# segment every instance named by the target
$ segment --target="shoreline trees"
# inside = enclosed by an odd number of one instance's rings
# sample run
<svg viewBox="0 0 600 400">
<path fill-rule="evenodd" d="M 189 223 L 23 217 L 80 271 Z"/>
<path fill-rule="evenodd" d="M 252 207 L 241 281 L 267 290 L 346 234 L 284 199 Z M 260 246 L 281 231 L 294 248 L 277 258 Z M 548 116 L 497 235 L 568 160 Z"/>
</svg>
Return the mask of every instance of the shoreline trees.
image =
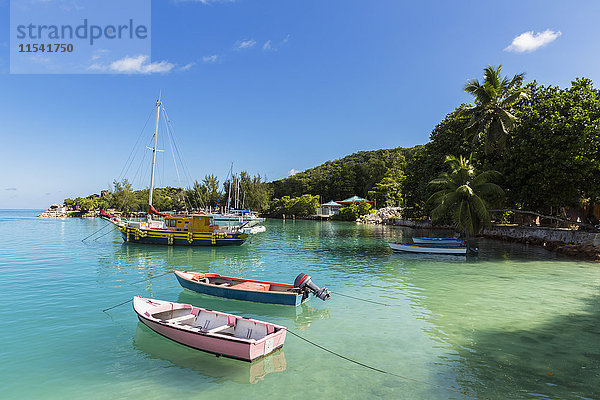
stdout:
<svg viewBox="0 0 600 400">
<path fill-rule="evenodd" d="M 504 196 L 504 192 L 501 187 L 492 181 L 499 179 L 500 173 L 496 171 L 487 171 L 477 174 L 471 162 L 471 157 L 467 158 L 463 157 L 447 156 L 445 163 L 450 169 L 449 173 L 445 172 L 428 184 L 440 190 L 431 195 L 428 201 L 434 205 L 431 215 L 432 223 L 443 221 L 450 217 L 457 231 L 474 235 L 484 226 L 489 226 L 491 219 L 489 211 L 490 206 L 499 206 Z"/>
<path fill-rule="evenodd" d="M 467 158 L 472 154 L 471 165 L 478 171 L 494 170 L 501 173 L 507 208 L 557 216 L 559 208 L 570 207 L 583 222 L 597 225 L 600 217 L 600 92 L 589 79 L 577 78 L 566 88 L 542 85 L 534 81 L 524 85 L 521 73 L 511 79 L 500 77 L 501 67 L 489 67 L 485 69 L 483 82 L 469 81 L 464 88 L 475 96 L 475 105 L 463 104 L 447 114 L 433 129 L 428 143 L 410 148 L 399 148 L 359 152 L 340 159 L 331 161 L 284 179 L 266 183 L 261 176 L 251 177 L 244 172 L 230 181 L 236 186 L 238 181 L 246 194 L 243 202 L 246 207 L 262 213 L 275 208 L 274 203 L 287 196 L 291 199 L 307 194 L 320 197 L 321 201 L 337 200 L 356 195 L 378 201 L 377 205 L 401 205 L 404 216 L 410 218 L 427 218 L 435 207 L 427 201 L 436 190 L 429 182 L 437 178 L 444 170 L 446 155 Z M 171 188 L 157 189 L 155 196 L 157 204 L 174 209 L 216 205 L 220 186 L 216 177 L 209 175 L 181 195 L 180 189 Z M 147 192 L 140 194 L 124 181 L 115 184 L 115 189 L 109 205 L 135 211 L 146 211 Z M 65 205 L 77 203 L 80 208 L 89 207 L 88 200 L 79 198 L 74 200 L 65 199 Z M 219 205 L 225 205 L 227 193 L 223 193 Z"/>
</svg>

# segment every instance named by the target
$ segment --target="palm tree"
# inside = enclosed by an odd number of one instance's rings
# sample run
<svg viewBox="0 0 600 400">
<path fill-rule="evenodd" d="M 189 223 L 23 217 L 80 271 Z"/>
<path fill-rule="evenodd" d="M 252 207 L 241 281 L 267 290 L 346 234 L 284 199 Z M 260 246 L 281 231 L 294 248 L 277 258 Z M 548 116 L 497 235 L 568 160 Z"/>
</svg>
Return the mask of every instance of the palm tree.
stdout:
<svg viewBox="0 0 600 400">
<path fill-rule="evenodd" d="M 475 78 L 466 83 L 464 90 L 474 96 L 475 106 L 468 108 L 465 112 L 472 117 L 464 130 L 476 140 L 485 137 L 485 154 L 491 154 L 495 150 L 500 154 L 505 147 L 508 134 L 513 128 L 517 119 L 512 113 L 512 106 L 522 99 L 528 97 L 521 85 L 524 78 L 524 73 L 515 75 L 510 81 L 505 77 L 500 77 L 501 66 L 494 67 L 490 65 L 484 69 L 484 80 L 482 84 Z"/>
<path fill-rule="evenodd" d="M 450 168 L 450 172 L 441 174 L 439 178 L 432 180 L 429 184 L 440 189 L 427 200 L 435 205 L 431 216 L 433 222 L 438 221 L 451 214 L 457 231 L 473 234 L 477 233 L 481 226 L 488 226 L 492 221 L 488 210 L 490 205 L 500 202 L 504 196 L 504 192 L 500 186 L 491 182 L 499 177 L 500 173 L 496 171 L 487 171 L 477 174 L 471 162 L 471 155 L 468 159 L 463 157 L 447 156 L 445 162 Z"/>
</svg>

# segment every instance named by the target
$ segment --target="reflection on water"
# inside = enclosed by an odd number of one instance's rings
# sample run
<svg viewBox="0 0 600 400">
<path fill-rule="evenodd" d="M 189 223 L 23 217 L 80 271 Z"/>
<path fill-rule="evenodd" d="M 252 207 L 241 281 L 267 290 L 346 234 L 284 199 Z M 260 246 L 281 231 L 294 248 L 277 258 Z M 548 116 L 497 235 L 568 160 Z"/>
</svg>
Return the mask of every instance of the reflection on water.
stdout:
<svg viewBox="0 0 600 400">
<path fill-rule="evenodd" d="M 527 328 L 511 329 L 510 327 L 478 330 L 472 333 L 469 347 L 459 347 L 458 351 L 461 361 L 458 371 L 462 382 L 481 397 L 488 397 L 492 394 L 502 392 L 506 398 L 580 398 L 597 399 L 600 395 L 600 344 L 598 340 L 600 333 L 600 296 L 596 295 L 585 300 L 586 304 L 580 313 L 567 315 L 556 315 L 545 323 Z"/>
<path fill-rule="evenodd" d="M 165 246 L 124 243 L 116 249 L 114 256 L 114 265 L 129 264 L 132 260 L 142 264 L 158 259 L 162 260 L 165 269 L 188 267 L 203 267 L 195 265 L 199 257 L 208 264 L 218 262 L 230 268 L 235 268 L 237 264 L 237 258 L 246 254 L 249 248 L 242 246 L 220 247 L 198 246 L 194 247 L 182 246 Z"/>
<path fill-rule="evenodd" d="M 440 263 L 423 264 L 416 268 L 407 268 L 400 270 L 405 283 L 414 287 L 408 294 L 411 303 L 420 311 L 421 317 L 432 324 L 423 332 L 449 350 L 439 361 L 456 369 L 459 382 L 482 398 L 497 398 L 501 392 L 504 398 L 596 398 L 600 393 L 600 297 L 598 293 L 600 282 L 598 270 L 585 268 L 577 278 L 574 274 L 578 269 L 575 263 L 557 263 L 548 268 L 548 263 L 530 260 L 532 255 L 520 246 L 508 246 L 499 251 L 489 248 L 483 259 L 477 262 L 451 266 Z M 511 254 L 510 258 L 500 264 L 497 260 L 504 258 L 506 254 Z M 582 263 L 580 268 L 594 266 Z"/>
<path fill-rule="evenodd" d="M 159 335 L 140 322 L 137 326 L 133 343 L 133 348 L 145 354 L 146 358 L 167 361 L 170 367 L 182 368 L 191 370 L 211 378 L 218 383 L 229 381 L 254 384 L 265 379 L 266 375 L 271 373 L 285 371 L 287 366 L 284 351 L 279 350 L 252 363 L 243 362 L 213 355 L 181 345 Z"/>
<path fill-rule="evenodd" d="M 147 278 L 176 268 L 290 283 L 299 272 L 309 273 L 317 283 L 333 290 L 392 305 L 381 310 L 375 305 L 336 296 L 326 304 L 314 299 L 298 307 L 280 306 L 215 298 L 183 290 L 171 275 L 162 282 L 149 281 L 144 289 L 161 299 L 161 288 L 169 287 L 171 296 L 167 299 L 281 324 L 291 329 L 304 330 L 304 334 L 363 360 L 372 360 L 388 369 L 444 386 L 458 387 L 486 398 L 598 397 L 600 346 L 593 346 L 599 339 L 598 272 L 585 264 L 578 268 L 576 263 L 538 247 L 479 239 L 472 243 L 479 248 L 479 256 L 393 253 L 386 242 L 408 240 L 412 236 L 444 236 L 446 232 L 435 233 L 396 227 L 298 221 L 269 221 L 269 230 L 244 246 L 233 248 L 185 248 L 121 244 L 102 260 L 99 272 L 114 277 L 115 273 L 137 271 Z M 176 358 L 158 357 L 169 360 L 172 366 L 193 369 L 216 379 L 250 382 L 280 364 L 273 357 L 272 366 L 257 367 L 258 374 L 204 354 L 191 356 L 188 349 L 154 338 L 155 343 L 179 348 Z M 370 332 L 359 343 L 351 336 L 330 334 L 338 329 L 345 332 Z M 395 344 L 385 352 L 374 353 L 374 344 L 388 342 Z M 330 363 L 333 369 L 345 366 L 323 354 L 322 363 Z M 298 344 L 288 340 L 286 345 L 292 357 L 298 350 Z M 420 376 L 418 365 L 432 365 Z M 394 360 L 400 360 L 407 370 L 402 370 Z M 330 376 L 332 384 L 341 378 Z"/>
<path fill-rule="evenodd" d="M 390 255 L 390 260 L 397 261 L 400 265 L 407 264 L 412 264 L 415 262 L 433 262 L 456 263 L 462 263 L 467 261 L 467 256 L 463 255 L 434 254 L 421 253 L 419 254 L 416 253 L 400 252 L 395 252 Z"/>
<path fill-rule="evenodd" d="M 311 302 L 320 300 L 314 298 L 296 307 L 289 306 L 250 302 L 227 299 L 204 295 L 191 291 L 182 289 L 176 301 L 180 303 L 189 304 L 214 310 L 225 311 L 229 313 L 256 319 L 264 319 L 270 322 L 286 325 L 293 321 L 296 328 L 304 330 L 310 326 L 315 320 L 331 318 L 331 314 L 328 308 L 321 309 L 311 306 Z"/>
<path fill-rule="evenodd" d="M 96 398 L 100 392 L 106 398 L 151 399 L 195 398 L 228 399 L 233 397 L 260 398 L 298 392 L 314 398 L 406 398 L 423 399 L 466 398 L 438 387 L 451 387 L 492 399 L 517 398 L 600 398 L 600 264 L 586 263 L 559 256 L 540 247 L 478 239 L 479 256 L 466 258 L 393 254 L 386 242 L 408 240 L 412 236 L 446 236 L 440 233 L 397 227 L 368 226 L 349 223 L 267 220 L 267 230 L 242 246 L 215 248 L 194 248 L 124 244 L 117 233 L 81 243 L 81 239 L 102 228 L 103 221 L 75 219 L 63 221 L 36 219 L 32 212 L 0 214 L 6 229 L 0 230 L 1 255 L 6 273 L 0 275 L 3 298 L 2 363 L 3 398 Z M 130 305 L 111 309 L 109 318 L 98 310 L 129 300 L 134 294 L 191 304 L 280 324 L 331 350 L 377 368 L 433 384 L 429 385 L 373 372 L 313 347 L 290 334 L 286 340 L 284 351 L 253 364 L 217 357 L 181 346 L 139 325 Z M 171 272 L 174 268 L 290 283 L 300 272 L 309 274 L 319 286 L 327 286 L 335 296 L 325 303 L 314 298 L 300 307 L 278 306 L 208 297 L 183 290 Z M 61 312 L 31 318 L 28 313 L 13 313 L 14 309 L 42 309 L 50 304 Z M 375 304 L 335 295 L 336 292 L 391 305 Z M 265 377 L 259 386 L 249 384 Z"/>
</svg>

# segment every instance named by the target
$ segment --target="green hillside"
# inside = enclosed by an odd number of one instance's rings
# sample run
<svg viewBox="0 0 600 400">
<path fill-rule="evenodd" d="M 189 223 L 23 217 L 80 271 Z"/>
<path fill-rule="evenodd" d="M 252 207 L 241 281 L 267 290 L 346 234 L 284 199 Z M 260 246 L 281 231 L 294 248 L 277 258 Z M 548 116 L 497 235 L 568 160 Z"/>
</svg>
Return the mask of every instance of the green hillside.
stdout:
<svg viewBox="0 0 600 400">
<path fill-rule="evenodd" d="M 304 194 L 321 195 L 321 201 L 340 200 L 355 195 L 376 200 L 378 205 L 397 205 L 401 203 L 401 188 L 404 177 L 404 171 L 407 159 L 422 146 L 411 148 L 404 148 L 384 149 L 372 151 L 362 151 L 337 160 L 330 161 L 287 178 L 271 182 L 274 199 L 286 196 L 296 197 Z"/>
</svg>

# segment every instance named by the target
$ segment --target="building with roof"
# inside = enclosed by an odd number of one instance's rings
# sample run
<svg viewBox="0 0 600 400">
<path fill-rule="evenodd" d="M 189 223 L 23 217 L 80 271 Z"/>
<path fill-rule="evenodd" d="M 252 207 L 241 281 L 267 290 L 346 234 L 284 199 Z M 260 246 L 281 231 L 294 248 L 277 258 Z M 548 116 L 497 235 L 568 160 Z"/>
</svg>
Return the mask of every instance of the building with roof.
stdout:
<svg viewBox="0 0 600 400">
<path fill-rule="evenodd" d="M 350 205 L 354 203 L 359 203 L 366 202 L 373 205 L 373 201 L 370 201 L 361 197 L 355 195 L 351 197 L 344 200 L 338 201 L 337 203 L 343 205 L 341 206 L 346 206 Z"/>
<path fill-rule="evenodd" d="M 344 200 L 338 201 L 331 201 L 327 203 L 321 204 L 317 209 L 317 215 L 322 217 L 326 217 L 339 214 L 341 208 L 348 206 L 354 203 L 368 203 L 372 205 L 374 204 L 374 202 L 355 195 L 351 197 Z"/>
<path fill-rule="evenodd" d="M 329 216 L 339 214 L 339 210 L 344 206 L 333 200 L 329 202 L 321 205 L 317 210 L 317 214 L 323 216 Z"/>
</svg>

